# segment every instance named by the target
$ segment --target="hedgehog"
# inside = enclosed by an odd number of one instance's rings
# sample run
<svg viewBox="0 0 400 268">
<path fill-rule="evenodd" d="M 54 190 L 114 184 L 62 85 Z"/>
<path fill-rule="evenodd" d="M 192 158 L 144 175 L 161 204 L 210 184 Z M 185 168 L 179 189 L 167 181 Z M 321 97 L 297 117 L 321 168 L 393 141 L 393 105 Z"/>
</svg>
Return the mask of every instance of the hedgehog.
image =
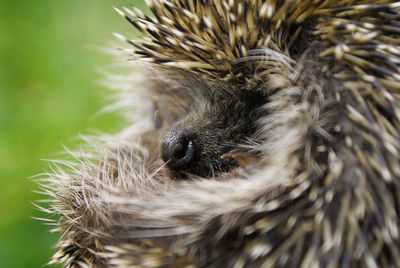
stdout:
<svg viewBox="0 0 400 268">
<path fill-rule="evenodd" d="M 146 0 L 152 17 L 133 6 L 115 10 L 140 32 L 142 37 L 135 41 L 116 34 L 127 45 L 122 54 L 129 58 L 129 74 L 118 78 L 117 106 L 122 107 L 130 123 L 120 133 L 87 138 L 88 145 L 77 152 L 70 152 L 70 161 L 53 161 L 51 171 L 38 183 L 49 197 L 50 206 L 42 209 L 55 217 L 47 220 L 56 225 L 54 231 L 62 235 L 50 264 L 62 263 L 69 267 L 400 267 L 400 108 L 400 2 L 385 0 L 245 0 L 241 1 L 229 0 Z"/>
</svg>

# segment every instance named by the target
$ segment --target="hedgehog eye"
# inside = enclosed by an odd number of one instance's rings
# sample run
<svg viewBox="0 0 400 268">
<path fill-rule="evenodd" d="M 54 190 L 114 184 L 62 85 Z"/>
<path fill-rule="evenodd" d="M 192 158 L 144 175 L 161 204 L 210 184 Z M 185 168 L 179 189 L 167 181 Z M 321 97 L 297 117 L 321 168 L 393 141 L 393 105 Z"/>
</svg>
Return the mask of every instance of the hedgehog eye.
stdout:
<svg viewBox="0 0 400 268">
<path fill-rule="evenodd" d="M 152 120 L 154 127 L 158 130 L 160 130 L 161 129 L 163 125 L 164 119 L 161 114 L 160 110 L 157 106 L 157 105 L 153 103 L 152 110 Z"/>
<path fill-rule="evenodd" d="M 152 114 L 151 118 L 154 126 L 157 130 L 159 130 L 164 127 L 164 126 L 167 122 L 168 127 L 172 125 L 178 120 L 177 116 L 172 113 L 167 109 L 160 107 L 157 103 L 153 103 L 151 112 Z"/>
</svg>

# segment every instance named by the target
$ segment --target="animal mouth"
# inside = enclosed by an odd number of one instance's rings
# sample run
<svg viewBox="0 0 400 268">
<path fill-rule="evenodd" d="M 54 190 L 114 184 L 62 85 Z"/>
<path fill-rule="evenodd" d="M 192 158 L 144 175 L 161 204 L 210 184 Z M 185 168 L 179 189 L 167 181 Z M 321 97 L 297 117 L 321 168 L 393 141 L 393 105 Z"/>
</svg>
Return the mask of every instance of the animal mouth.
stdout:
<svg viewBox="0 0 400 268">
<path fill-rule="evenodd" d="M 220 159 L 230 159 L 230 158 L 236 161 L 239 166 L 243 168 L 247 168 L 249 166 L 253 165 L 258 162 L 261 157 L 260 158 L 260 153 L 252 152 L 251 152 L 247 150 L 238 148 L 231 151 L 222 155 Z"/>
</svg>

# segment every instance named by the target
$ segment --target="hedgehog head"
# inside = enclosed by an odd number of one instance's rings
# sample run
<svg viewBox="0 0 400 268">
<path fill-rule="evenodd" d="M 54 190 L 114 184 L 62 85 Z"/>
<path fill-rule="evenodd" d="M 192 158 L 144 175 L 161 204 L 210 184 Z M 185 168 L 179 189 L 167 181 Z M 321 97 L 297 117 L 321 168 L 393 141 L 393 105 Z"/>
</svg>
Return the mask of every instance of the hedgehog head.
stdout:
<svg viewBox="0 0 400 268">
<path fill-rule="evenodd" d="M 164 121 L 168 122 L 169 130 L 161 140 L 160 148 L 162 157 L 175 174 L 189 173 L 206 177 L 230 170 L 246 159 L 256 159 L 260 150 L 247 150 L 249 144 L 259 143 L 264 125 L 261 119 L 269 113 L 266 105 L 274 94 L 291 87 L 305 88 L 314 87 L 323 87 L 332 94 L 339 86 L 344 91 L 357 79 L 357 87 L 370 86 L 377 79 L 394 81 L 399 78 L 392 66 L 393 51 L 382 47 L 380 55 L 371 62 L 365 61 L 365 48 L 374 49 L 379 31 L 373 23 L 351 21 L 373 13 L 376 6 L 350 6 L 334 1 L 305 2 L 295 1 L 246 1 L 242 2 L 230 1 L 187 1 L 147 1 L 155 18 L 149 17 L 136 8 L 117 11 L 142 33 L 144 41 L 133 41 L 116 34 L 120 38 L 134 46 L 133 53 L 135 57 L 178 81 L 178 98 L 186 99 L 189 104 L 180 115 L 171 116 L 171 107 L 164 109 L 167 105 L 155 102 L 156 123 L 160 128 Z M 393 9 L 389 3 L 378 7 L 383 10 Z M 165 89 L 169 86 L 158 85 Z"/>
</svg>

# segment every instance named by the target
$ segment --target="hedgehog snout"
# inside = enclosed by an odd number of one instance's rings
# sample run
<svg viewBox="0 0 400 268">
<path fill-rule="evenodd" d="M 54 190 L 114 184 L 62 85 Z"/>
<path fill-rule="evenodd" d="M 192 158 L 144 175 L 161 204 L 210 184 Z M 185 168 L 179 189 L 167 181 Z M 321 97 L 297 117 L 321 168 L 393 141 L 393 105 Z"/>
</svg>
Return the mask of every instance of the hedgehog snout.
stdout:
<svg viewBox="0 0 400 268">
<path fill-rule="evenodd" d="M 195 137 L 194 133 L 189 132 L 180 130 L 181 129 L 173 128 L 168 131 L 168 132 L 164 137 L 161 143 L 161 156 L 164 161 L 171 167 L 176 168 L 181 168 L 189 165 L 195 162 L 195 157 L 198 152 L 198 146 Z"/>
</svg>

